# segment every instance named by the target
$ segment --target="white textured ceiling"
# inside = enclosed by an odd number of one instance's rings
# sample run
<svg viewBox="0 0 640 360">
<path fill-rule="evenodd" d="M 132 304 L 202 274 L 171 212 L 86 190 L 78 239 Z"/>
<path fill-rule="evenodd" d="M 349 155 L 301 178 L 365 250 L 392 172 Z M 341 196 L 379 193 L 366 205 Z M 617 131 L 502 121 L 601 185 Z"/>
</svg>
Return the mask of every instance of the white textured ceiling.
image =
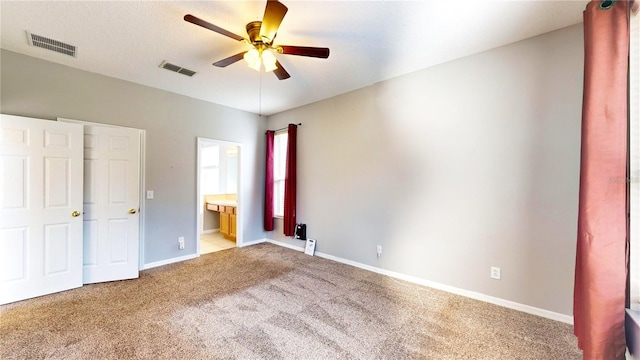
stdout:
<svg viewBox="0 0 640 360">
<path fill-rule="evenodd" d="M 261 20 L 266 1 L 0 1 L 1 48 L 65 65 L 256 113 L 268 115 L 324 99 L 397 76 L 582 22 L 582 12 L 588 1 L 497 1 L 493 0 L 457 1 L 304 1 L 282 0 L 289 10 L 280 27 L 275 44 L 328 47 L 332 52 L 327 60 L 278 54 L 279 60 L 292 77 L 280 82 L 272 73 L 259 73 L 249 68 L 241 61 L 224 68 L 213 67 L 212 63 L 247 49 L 247 45 L 184 21 L 184 14 L 192 14 L 239 35 L 246 36 L 245 26 L 249 21 Z M 28 45 L 26 31 L 78 46 L 78 57 L 74 58 Z M 191 78 L 168 71 L 159 67 L 163 60 L 198 72 Z"/>
</svg>

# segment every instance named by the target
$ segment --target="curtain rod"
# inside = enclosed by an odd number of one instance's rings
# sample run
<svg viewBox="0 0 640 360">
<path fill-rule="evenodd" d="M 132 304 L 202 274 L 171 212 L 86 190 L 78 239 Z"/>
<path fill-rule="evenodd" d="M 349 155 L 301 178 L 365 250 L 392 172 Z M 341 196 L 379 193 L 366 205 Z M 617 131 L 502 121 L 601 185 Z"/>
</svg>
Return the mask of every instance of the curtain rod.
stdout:
<svg viewBox="0 0 640 360">
<path fill-rule="evenodd" d="M 277 132 L 279 131 L 288 129 L 288 125 L 287 127 L 285 127 L 278 129 L 272 131 Z M 292 125 L 302 126 L 302 123 L 297 123 L 299 124 L 294 124 Z"/>
</svg>

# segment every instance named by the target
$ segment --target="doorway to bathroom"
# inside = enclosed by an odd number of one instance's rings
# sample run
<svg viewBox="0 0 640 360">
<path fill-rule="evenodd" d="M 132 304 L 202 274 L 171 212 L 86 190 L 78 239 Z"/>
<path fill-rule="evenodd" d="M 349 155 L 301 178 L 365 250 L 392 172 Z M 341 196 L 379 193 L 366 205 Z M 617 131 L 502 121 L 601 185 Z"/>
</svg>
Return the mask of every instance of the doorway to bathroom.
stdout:
<svg viewBox="0 0 640 360">
<path fill-rule="evenodd" d="M 197 246 L 199 255 L 220 251 L 235 247 L 242 243 L 241 236 L 239 197 L 241 144 L 214 139 L 198 138 L 197 185 L 198 213 L 197 232 L 200 239 Z"/>
</svg>

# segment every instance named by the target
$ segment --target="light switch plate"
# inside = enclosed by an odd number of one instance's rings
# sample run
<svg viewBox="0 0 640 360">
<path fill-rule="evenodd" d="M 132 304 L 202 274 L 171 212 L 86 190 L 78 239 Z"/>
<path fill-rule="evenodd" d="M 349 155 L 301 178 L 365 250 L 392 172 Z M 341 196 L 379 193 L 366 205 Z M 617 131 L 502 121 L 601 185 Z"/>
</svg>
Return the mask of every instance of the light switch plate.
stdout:
<svg viewBox="0 0 640 360">
<path fill-rule="evenodd" d="M 149 189 L 146 193 L 146 199 L 154 199 L 154 191 L 150 190 Z"/>
</svg>

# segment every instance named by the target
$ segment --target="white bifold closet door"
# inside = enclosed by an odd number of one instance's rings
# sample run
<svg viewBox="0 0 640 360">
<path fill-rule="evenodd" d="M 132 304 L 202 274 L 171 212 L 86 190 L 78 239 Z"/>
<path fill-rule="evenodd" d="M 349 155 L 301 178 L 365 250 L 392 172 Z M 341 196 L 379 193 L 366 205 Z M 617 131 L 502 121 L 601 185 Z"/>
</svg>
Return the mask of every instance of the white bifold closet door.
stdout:
<svg viewBox="0 0 640 360">
<path fill-rule="evenodd" d="M 0 114 L 0 304 L 8 303 L 79 287 L 84 283 L 91 283 L 135 278 L 139 277 L 140 130 L 135 129 L 81 124 L 63 121 L 52 121 Z"/>
<path fill-rule="evenodd" d="M 81 125 L 6 115 L 0 115 L 0 226 L 0 304 L 7 303 L 70 289 L 82 286 L 83 238 L 82 197 L 83 177 L 83 129 Z"/>
<path fill-rule="evenodd" d="M 140 130 L 128 128 L 90 125 L 84 125 L 84 271 L 84 284 L 135 278 L 139 277 L 139 226 Z"/>
</svg>

